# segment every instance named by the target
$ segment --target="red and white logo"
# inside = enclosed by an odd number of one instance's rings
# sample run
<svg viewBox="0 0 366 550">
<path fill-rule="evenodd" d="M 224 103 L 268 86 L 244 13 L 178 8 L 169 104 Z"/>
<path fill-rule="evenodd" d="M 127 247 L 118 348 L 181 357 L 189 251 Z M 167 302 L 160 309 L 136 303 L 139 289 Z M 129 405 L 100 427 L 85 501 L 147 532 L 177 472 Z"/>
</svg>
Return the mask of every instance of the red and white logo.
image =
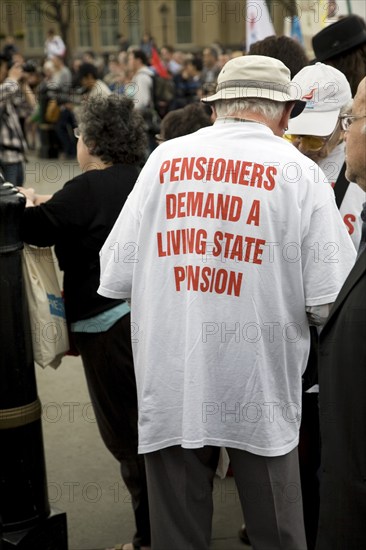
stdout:
<svg viewBox="0 0 366 550">
<path fill-rule="evenodd" d="M 309 93 L 302 96 L 302 99 L 308 101 L 314 100 L 314 96 L 315 94 L 316 88 L 312 88 Z"/>
</svg>

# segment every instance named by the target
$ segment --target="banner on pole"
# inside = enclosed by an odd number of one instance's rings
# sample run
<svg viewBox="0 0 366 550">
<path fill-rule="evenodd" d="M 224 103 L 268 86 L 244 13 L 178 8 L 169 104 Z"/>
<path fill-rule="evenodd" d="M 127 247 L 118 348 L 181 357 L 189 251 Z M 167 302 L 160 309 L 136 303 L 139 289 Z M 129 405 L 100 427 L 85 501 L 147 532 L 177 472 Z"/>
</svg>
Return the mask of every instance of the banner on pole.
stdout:
<svg viewBox="0 0 366 550">
<path fill-rule="evenodd" d="M 251 45 L 256 42 L 265 38 L 276 34 L 273 25 L 268 9 L 267 5 L 265 0 L 248 0 L 246 8 L 246 50 L 248 51 Z"/>
</svg>

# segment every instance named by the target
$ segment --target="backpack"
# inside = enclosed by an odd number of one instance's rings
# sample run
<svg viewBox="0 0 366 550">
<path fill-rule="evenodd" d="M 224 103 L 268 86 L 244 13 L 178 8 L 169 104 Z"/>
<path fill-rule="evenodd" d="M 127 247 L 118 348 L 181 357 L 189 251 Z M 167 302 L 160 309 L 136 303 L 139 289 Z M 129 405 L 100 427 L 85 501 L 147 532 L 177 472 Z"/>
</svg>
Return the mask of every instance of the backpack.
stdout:
<svg viewBox="0 0 366 550">
<path fill-rule="evenodd" d="M 173 79 L 169 78 L 169 79 L 161 77 L 157 74 L 152 75 L 153 82 L 152 93 L 153 105 L 158 114 L 162 117 L 169 111 L 169 107 L 171 102 L 175 96 L 175 84 Z"/>
</svg>

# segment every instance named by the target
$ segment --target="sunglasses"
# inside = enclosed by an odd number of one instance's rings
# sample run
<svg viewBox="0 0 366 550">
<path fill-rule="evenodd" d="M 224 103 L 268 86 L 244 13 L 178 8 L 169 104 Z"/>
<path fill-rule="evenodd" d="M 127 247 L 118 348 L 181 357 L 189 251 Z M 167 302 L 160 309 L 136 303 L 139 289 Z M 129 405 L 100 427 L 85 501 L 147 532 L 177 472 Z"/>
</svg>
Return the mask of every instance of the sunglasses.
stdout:
<svg viewBox="0 0 366 550">
<path fill-rule="evenodd" d="M 322 136 L 286 134 L 282 137 L 293 144 L 298 144 L 299 141 L 301 141 L 303 148 L 308 151 L 315 152 L 319 152 L 331 139 L 337 130 L 338 128 L 338 122 L 332 133 L 328 136 L 322 137 Z M 343 130 L 342 119 L 341 117 L 341 126 Z"/>
<path fill-rule="evenodd" d="M 318 136 L 304 135 L 298 135 L 284 134 L 284 139 L 294 144 L 301 140 L 303 147 L 307 150 L 315 152 L 321 150 L 327 142 L 329 138 L 323 138 Z"/>
</svg>

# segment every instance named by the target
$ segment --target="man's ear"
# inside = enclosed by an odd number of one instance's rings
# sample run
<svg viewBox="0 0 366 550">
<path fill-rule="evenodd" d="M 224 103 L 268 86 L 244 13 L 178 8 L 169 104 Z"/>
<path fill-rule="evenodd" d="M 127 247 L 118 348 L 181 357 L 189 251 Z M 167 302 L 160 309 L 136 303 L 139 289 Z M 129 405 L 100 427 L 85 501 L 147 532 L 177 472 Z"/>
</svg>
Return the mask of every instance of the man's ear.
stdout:
<svg viewBox="0 0 366 550">
<path fill-rule="evenodd" d="M 295 105 L 295 102 L 286 102 L 284 111 L 280 121 L 281 125 L 282 128 L 287 129 L 291 113 Z"/>
<path fill-rule="evenodd" d="M 215 121 L 218 115 L 217 114 L 215 106 L 215 101 L 211 106 L 212 113 L 211 116 L 211 120 L 214 121 Z"/>
<path fill-rule="evenodd" d="M 275 134 L 279 136 L 280 137 L 282 137 L 285 132 L 288 128 L 288 125 L 291 113 L 293 108 L 295 104 L 295 102 L 286 102 L 285 105 L 281 118 L 278 121 L 278 125 L 276 125 L 276 129 Z"/>
</svg>

